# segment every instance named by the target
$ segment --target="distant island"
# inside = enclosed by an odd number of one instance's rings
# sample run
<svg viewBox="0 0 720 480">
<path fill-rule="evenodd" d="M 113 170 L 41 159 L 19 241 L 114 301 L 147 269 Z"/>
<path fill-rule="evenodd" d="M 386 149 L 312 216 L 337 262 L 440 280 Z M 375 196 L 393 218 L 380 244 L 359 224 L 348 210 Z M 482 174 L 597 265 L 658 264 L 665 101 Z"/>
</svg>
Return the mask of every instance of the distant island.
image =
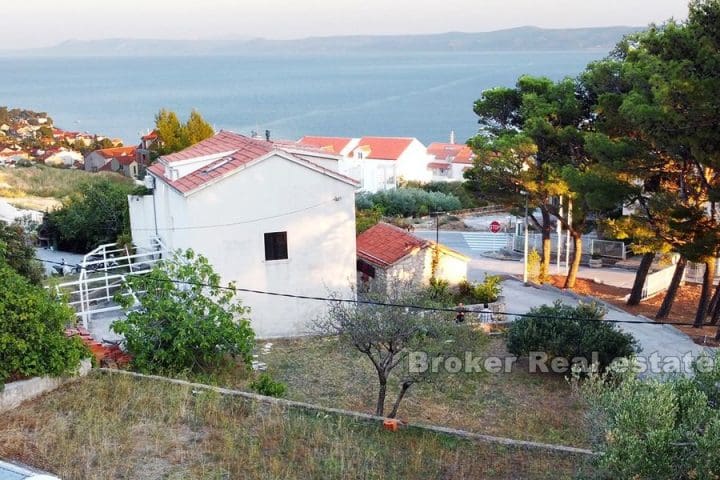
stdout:
<svg viewBox="0 0 720 480">
<path fill-rule="evenodd" d="M 51 47 L 19 50 L 0 50 L 0 56 L 178 56 L 201 55 L 268 54 L 329 54 L 395 52 L 485 52 L 512 51 L 570 51 L 595 50 L 608 51 L 625 35 L 639 31 L 645 28 L 623 26 L 565 29 L 549 29 L 527 26 L 488 32 L 471 33 L 455 32 L 420 35 L 388 35 L 317 37 L 288 40 L 275 40 L 259 38 L 247 38 L 228 40 L 179 40 L 137 39 L 69 40 Z"/>
</svg>

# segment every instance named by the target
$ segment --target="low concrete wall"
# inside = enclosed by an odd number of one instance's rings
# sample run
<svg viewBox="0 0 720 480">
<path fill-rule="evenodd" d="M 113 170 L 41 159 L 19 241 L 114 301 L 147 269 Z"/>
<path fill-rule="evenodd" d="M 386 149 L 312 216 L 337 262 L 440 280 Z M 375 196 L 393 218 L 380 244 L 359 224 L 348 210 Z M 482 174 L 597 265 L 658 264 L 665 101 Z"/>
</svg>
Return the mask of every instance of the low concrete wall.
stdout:
<svg viewBox="0 0 720 480">
<path fill-rule="evenodd" d="M 6 384 L 4 388 L 0 393 L 0 411 L 9 410 L 18 406 L 23 402 L 55 389 L 68 382 L 80 377 L 87 375 L 91 368 L 91 360 L 82 360 L 77 375 L 69 377 L 51 377 L 47 376 L 31 378 L 26 380 L 22 380 Z"/>
<path fill-rule="evenodd" d="M 148 375 L 122 370 L 99 368 L 100 372 L 108 374 L 117 374 L 174 384 L 192 388 L 213 391 L 222 395 L 239 397 L 252 401 L 282 408 L 288 408 L 307 411 L 314 413 L 318 412 L 335 415 L 348 417 L 358 421 L 381 424 L 386 418 L 354 411 L 320 406 L 297 401 L 271 397 L 243 391 L 190 382 L 183 380 L 153 375 Z M 530 441 L 512 439 L 487 435 L 440 426 L 417 423 L 409 423 L 405 427 L 428 432 L 453 436 L 477 442 L 497 444 L 523 449 L 544 451 L 586 456 L 593 456 L 599 454 L 588 449 Z"/>
</svg>

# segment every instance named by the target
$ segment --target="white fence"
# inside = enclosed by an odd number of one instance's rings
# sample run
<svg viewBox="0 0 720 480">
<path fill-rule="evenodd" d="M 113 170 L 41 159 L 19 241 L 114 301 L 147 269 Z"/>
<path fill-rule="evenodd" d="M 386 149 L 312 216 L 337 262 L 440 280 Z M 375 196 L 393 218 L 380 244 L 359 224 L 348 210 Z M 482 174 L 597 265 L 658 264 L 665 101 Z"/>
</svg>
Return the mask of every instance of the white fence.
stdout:
<svg viewBox="0 0 720 480">
<path fill-rule="evenodd" d="M 625 243 L 618 241 L 600 240 L 595 238 L 583 236 L 582 254 L 597 255 L 608 258 L 615 258 L 625 260 L 627 253 Z M 529 250 L 535 249 L 539 252 L 542 251 L 542 234 L 536 233 L 528 236 Z M 516 234 L 509 240 L 512 242 L 509 246 L 515 251 L 521 252 L 524 251 L 524 234 Z M 558 249 L 558 238 L 557 234 L 550 234 L 551 248 L 551 252 L 557 253 Z M 567 238 L 563 235 L 561 238 L 562 251 L 565 252 L 567 245 Z M 571 241 L 569 246 L 570 252 L 574 252 L 574 242 Z"/>
<path fill-rule="evenodd" d="M 98 314 L 122 309 L 112 301 L 116 294 L 135 296 L 135 292 L 129 291 L 121 292 L 125 280 L 128 276 L 145 274 L 151 271 L 155 263 L 161 260 L 166 251 L 165 247 L 159 239 L 155 239 L 153 243 L 153 249 L 131 254 L 126 247 L 120 247 L 116 244 L 106 244 L 98 247 L 84 256 L 83 260 L 79 265 L 80 269 L 78 280 L 59 284 L 54 287 L 58 294 L 67 296 L 69 305 L 75 309 L 77 315 L 82 321 L 84 327 L 88 329 L 88 322 L 93 314 Z"/>
</svg>

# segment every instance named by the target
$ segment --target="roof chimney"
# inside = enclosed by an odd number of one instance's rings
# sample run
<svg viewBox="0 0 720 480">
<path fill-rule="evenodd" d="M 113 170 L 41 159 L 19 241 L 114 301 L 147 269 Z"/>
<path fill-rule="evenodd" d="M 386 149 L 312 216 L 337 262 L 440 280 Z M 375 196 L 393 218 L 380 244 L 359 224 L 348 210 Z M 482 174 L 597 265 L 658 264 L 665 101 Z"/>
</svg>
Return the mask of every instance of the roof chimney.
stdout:
<svg viewBox="0 0 720 480">
<path fill-rule="evenodd" d="M 450 135 L 450 144 L 455 144 L 455 134 L 454 130 L 451 130 Z"/>
</svg>

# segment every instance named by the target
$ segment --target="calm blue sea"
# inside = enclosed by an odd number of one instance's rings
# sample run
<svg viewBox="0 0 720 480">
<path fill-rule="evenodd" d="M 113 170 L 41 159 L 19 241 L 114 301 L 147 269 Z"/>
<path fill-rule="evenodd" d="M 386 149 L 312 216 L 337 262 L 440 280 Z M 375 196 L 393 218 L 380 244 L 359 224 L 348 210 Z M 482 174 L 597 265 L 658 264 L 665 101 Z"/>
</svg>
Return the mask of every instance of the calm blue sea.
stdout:
<svg viewBox="0 0 720 480">
<path fill-rule="evenodd" d="M 140 132 L 152 127 L 154 115 L 162 106 L 177 111 L 183 118 L 195 107 L 216 127 L 246 133 L 270 129 L 274 138 L 295 139 L 307 134 L 342 136 L 382 135 L 418 137 L 423 142 L 444 141 L 453 129 L 461 142 L 475 133 L 476 121 L 472 109 L 473 102 L 484 89 L 501 85 L 512 85 L 519 75 L 526 73 L 558 78 L 577 75 L 588 62 L 603 57 L 605 52 L 580 52 L 527 52 L 383 55 L 309 56 L 268 56 L 101 58 L 0 58 L 0 104 L 48 112 L 61 128 L 106 134 L 135 143 Z"/>
</svg>

